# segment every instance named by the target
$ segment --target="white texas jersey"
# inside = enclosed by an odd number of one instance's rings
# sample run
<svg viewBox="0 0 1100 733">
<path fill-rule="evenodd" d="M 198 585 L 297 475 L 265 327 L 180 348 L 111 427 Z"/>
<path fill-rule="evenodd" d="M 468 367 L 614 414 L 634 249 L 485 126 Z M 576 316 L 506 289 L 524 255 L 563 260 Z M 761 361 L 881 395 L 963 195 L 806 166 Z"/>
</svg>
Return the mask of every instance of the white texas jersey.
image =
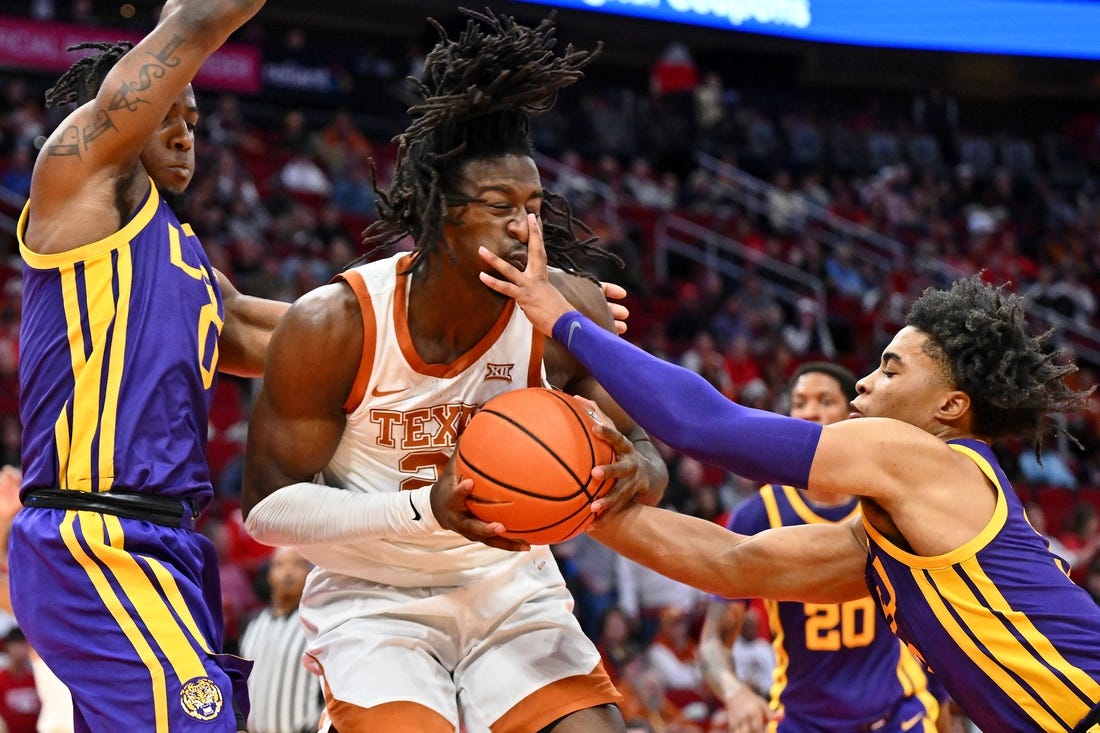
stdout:
<svg viewBox="0 0 1100 733">
<path fill-rule="evenodd" d="M 360 492 L 393 492 L 431 485 L 455 449 L 457 437 L 475 410 L 491 398 L 506 391 L 544 384 L 543 340 L 513 301 L 509 301 L 500 317 L 482 340 L 451 364 L 425 364 L 415 351 L 407 322 L 408 277 L 398 276 L 412 262 L 409 255 L 399 255 L 349 270 L 341 275 L 358 295 L 364 323 L 364 353 L 351 395 L 346 403 L 347 423 L 339 446 L 323 474 L 325 484 Z M 514 554 L 469 541 L 455 532 L 441 531 L 418 538 L 376 539 L 347 544 L 301 547 L 303 553 L 322 569 L 383 584 L 405 587 L 460 585 L 494 567 Z"/>
</svg>

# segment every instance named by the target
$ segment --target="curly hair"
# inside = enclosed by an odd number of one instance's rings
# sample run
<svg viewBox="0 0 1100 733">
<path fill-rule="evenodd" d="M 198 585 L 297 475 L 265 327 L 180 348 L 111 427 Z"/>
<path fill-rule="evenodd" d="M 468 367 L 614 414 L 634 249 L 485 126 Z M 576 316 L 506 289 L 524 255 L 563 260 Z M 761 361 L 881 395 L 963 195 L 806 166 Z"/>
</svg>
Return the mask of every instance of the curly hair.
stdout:
<svg viewBox="0 0 1100 733">
<path fill-rule="evenodd" d="M 469 19 L 463 32 L 453 41 L 438 22 L 430 20 L 441 38 L 426 57 L 422 80 L 412 79 L 423 101 L 408 109 L 413 121 L 395 140 L 398 145 L 398 160 L 393 180 L 386 191 L 374 184 L 379 218 L 362 232 L 364 243 L 371 247 L 367 255 L 411 235 L 414 252 L 425 254 L 440 245 L 447 208 L 473 202 L 458 192 L 463 165 L 472 160 L 493 159 L 509 155 L 534 156 L 529 133 L 529 117 L 552 108 L 558 92 L 583 77 L 583 70 L 601 50 L 575 50 L 570 44 L 559 56 L 553 52 L 557 41 L 552 19 L 544 19 L 534 28 L 522 26 L 511 17 L 460 9 Z M 593 256 L 622 263 L 616 256 L 595 246 L 591 229 L 575 217 L 566 198 L 545 190 L 543 205 L 543 230 L 549 263 L 566 271 L 593 278 L 578 268 L 576 257 Z M 424 265 L 427 257 L 415 257 L 410 272 Z"/>
<path fill-rule="evenodd" d="M 71 52 L 93 48 L 100 53 L 85 56 L 74 63 L 45 94 L 45 102 L 48 107 L 59 107 L 70 104 L 81 105 L 95 98 L 109 71 L 133 46 L 131 42 L 121 41 L 114 44 L 102 42 L 86 42 L 73 45 L 66 49 Z"/>
<path fill-rule="evenodd" d="M 906 323 L 930 337 L 925 352 L 940 362 L 954 385 L 970 396 L 974 434 L 991 438 L 1016 435 L 1032 439 L 1036 454 L 1040 455 L 1043 437 L 1055 427 L 1047 422 L 1051 413 L 1073 412 L 1082 409 L 1092 391 L 1075 391 L 1065 382 L 1065 377 L 1077 371 L 1076 364 L 1059 362 L 1062 353 L 1050 347 L 1051 330 L 1039 335 L 1031 335 L 1026 320 L 1023 299 L 984 282 L 978 274 L 956 281 L 949 290 L 928 289 L 912 303 Z"/>
</svg>

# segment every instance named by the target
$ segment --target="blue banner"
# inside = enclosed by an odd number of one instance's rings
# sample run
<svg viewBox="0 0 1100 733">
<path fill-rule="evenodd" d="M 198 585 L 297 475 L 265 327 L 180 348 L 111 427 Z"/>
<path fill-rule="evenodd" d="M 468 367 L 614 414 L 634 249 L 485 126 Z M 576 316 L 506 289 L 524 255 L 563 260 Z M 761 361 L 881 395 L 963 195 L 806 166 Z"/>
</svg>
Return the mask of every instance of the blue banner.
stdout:
<svg viewBox="0 0 1100 733">
<path fill-rule="evenodd" d="M 1100 58 L 1100 3 L 1096 0 L 521 0 L 556 7 L 586 10 L 753 33 L 784 36 L 799 39 L 860 45 L 1056 57 Z"/>
</svg>

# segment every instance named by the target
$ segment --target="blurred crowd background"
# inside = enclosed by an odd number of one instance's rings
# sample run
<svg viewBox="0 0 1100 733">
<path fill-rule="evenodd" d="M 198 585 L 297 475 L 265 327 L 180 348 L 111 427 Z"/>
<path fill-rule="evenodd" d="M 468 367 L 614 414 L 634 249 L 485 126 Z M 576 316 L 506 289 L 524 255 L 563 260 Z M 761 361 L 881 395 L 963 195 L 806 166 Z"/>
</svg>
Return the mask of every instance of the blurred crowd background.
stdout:
<svg viewBox="0 0 1100 733">
<path fill-rule="evenodd" d="M 583 47 L 604 40 L 604 58 L 534 126 L 545 186 L 566 196 L 603 245 L 624 260 L 622 271 L 599 263 L 598 276 L 627 286 L 632 314 L 627 339 L 700 373 L 733 400 L 782 413 L 787 377 L 804 361 L 828 359 L 865 374 L 921 289 L 973 272 L 1028 296 L 1035 328 L 1055 328 L 1055 340 L 1082 368 L 1074 378 L 1082 387 L 1096 384 L 1100 367 L 1100 76 L 1084 62 L 828 46 L 563 11 L 558 36 Z M 432 2 L 376 3 L 356 12 L 337 3 L 272 2 L 235 41 L 239 52 L 197 88 L 201 110 L 197 175 L 181 207 L 218 267 L 245 293 L 290 301 L 326 281 L 363 251 L 359 234 L 374 216 L 372 175 L 387 183 L 397 154 L 391 138 L 404 128 L 414 77 L 434 36 L 426 16 L 457 28 L 454 7 Z M 135 37 L 155 24 L 156 5 L 95 0 L 0 2 L 0 7 L 0 214 L 0 463 L 19 465 L 18 368 L 21 266 L 14 231 L 40 144 L 62 115 L 43 106 L 43 92 L 72 59 L 36 53 L 36 42 Z M 577 613 L 635 706 L 662 719 L 668 731 L 704 731 L 715 702 L 705 689 L 695 661 L 695 635 L 707 598 L 617 557 L 583 537 L 555 549 L 577 597 Z M 1073 576 L 1100 601 L 1100 398 L 1086 412 L 1065 419 L 1038 461 L 1028 445 L 1001 444 L 1002 461 L 1033 522 L 1073 566 Z M 254 383 L 221 378 L 210 423 L 210 460 L 218 499 L 202 523 L 221 551 L 228 638 L 264 603 L 266 549 L 245 536 L 239 515 L 240 461 Z M 671 477 L 667 506 L 720 522 L 757 486 L 665 449 Z M 769 664 L 756 643 L 767 636 L 767 618 L 755 617 L 739 641 L 746 677 Z M 520 3 L 500 3 L 522 20 L 534 21 L 547 11 Z"/>
</svg>

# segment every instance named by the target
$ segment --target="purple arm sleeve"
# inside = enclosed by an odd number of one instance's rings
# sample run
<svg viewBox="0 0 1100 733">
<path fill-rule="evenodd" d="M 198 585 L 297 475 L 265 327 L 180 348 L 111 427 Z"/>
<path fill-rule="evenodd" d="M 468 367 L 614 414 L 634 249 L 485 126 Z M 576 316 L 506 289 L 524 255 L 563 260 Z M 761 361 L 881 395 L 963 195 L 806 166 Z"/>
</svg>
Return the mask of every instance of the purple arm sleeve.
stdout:
<svg viewBox="0 0 1100 733">
<path fill-rule="evenodd" d="M 702 461 L 722 467 L 740 476 L 765 483 L 777 483 L 805 488 L 822 428 L 818 424 L 741 406 L 727 398 L 694 372 L 658 359 L 597 325 L 577 311 L 562 316 L 554 325 L 553 336 L 581 361 L 618 404 L 646 430 L 675 449 Z"/>
</svg>

